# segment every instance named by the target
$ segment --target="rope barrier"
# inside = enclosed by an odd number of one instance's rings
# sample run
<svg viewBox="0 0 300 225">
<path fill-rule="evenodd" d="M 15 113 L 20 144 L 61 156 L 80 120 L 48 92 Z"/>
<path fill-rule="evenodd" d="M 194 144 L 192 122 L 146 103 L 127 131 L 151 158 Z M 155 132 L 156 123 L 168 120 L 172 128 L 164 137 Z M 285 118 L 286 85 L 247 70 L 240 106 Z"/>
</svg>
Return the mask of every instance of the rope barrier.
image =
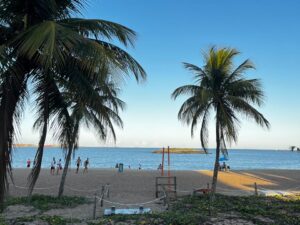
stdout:
<svg viewBox="0 0 300 225">
<path fill-rule="evenodd" d="M 102 199 L 98 197 L 97 198 L 100 202 L 101 200 L 103 201 L 110 204 L 124 206 L 137 206 L 144 205 L 156 202 L 156 201 L 160 201 L 166 197 L 166 195 L 163 196 L 159 198 L 154 199 L 150 201 L 139 203 L 125 203 L 113 202 L 108 200 Z"/>
<path fill-rule="evenodd" d="M 73 191 L 82 192 L 95 192 L 100 190 L 102 188 L 92 189 L 90 190 L 76 189 L 69 186 L 65 185 L 65 187 Z"/>
<path fill-rule="evenodd" d="M 37 190 L 48 190 L 59 187 L 57 186 L 53 186 L 45 188 L 43 187 L 35 187 L 32 189 Z M 16 185 L 13 185 L 13 187 L 21 189 L 28 189 L 29 187 L 20 186 Z"/>
</svg>

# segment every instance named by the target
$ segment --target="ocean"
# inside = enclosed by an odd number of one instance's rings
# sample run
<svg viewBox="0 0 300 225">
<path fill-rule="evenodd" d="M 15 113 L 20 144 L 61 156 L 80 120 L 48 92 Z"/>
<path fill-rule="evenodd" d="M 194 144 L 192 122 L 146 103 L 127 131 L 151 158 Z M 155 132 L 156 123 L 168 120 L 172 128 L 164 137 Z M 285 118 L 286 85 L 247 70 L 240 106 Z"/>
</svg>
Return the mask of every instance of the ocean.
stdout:
<svg viewBox="0 0 300 225">
<path fill-rule="evenodd" d="M 155 170 L 162 161 L 162 154 L 156 154 L 152 153 L 153 150 L 157 150 L 157 148 L 119 148 L 81 147 L 76 151 L 74 160 L 72 159 L 71 167 L 75 168 L 75 161 L 79 155 L 83 162 L 87 158 L 89 158 L 90 164 L 90 168 L 114 168 L 117 163 L 123 163 L 125 168 L 137 169 L 141 163 L 142 169 Z M 229 150 L 229 155 L 227 163 L 232 169 L 237 170 L 262 169 L 295 169 L 300 170 L 300 152 L 295 152 L 280 150 L 251 150 L 235 149 L 233 150 Z M 209 170 L 213 169 L 215 157 L 214 150 L 212 149 L 208 151 L 212 154 L 170 154 L 170 170 Z M 18 148 L 13 151 L 13 168 L 25 168 L 27 159 L 33 161 L 35 154 L 36 148 L 29 147 L 25 148 Z M 53 157 L 57 160 L 61 158 L 64 162 L 64 152 L 59 148 L 45 148 L 42 166 L 44 168 L 50 168 L 50 164 Z M 167 166 L 167 154 L 165 157 L 165 166 Z"/>
</svg>

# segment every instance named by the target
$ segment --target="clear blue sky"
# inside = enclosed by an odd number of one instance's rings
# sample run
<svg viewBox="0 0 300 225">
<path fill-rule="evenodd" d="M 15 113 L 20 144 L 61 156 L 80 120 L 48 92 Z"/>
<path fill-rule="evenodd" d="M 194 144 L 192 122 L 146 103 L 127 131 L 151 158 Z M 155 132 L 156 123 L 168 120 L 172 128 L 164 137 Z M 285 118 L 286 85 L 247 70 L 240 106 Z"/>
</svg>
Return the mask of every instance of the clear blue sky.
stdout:
<svg viewBox="0 0 300 225">
<path fill-rule="evenodd" d="M 190 129 L 177 120 L 177 112 L 184 99 L 180 99 L 175 102 L 169 96 L 176 87 L 192 82 L 190 73 L 183 69 L 182 62 L 188 62 L 201 66 L 203 62 L 201 52 L 213 45 L 224 47 L 230 46 L 236 48 L 242 52 L 237 62 L 250 58 L 255 64 L 257 69 L 248 73 L 249 77 L 261 78 L 266 95 L 266 103 L 260 110 L 271 123 L 271 130 L 265 130 L 257 126 L 246 119 L 242 119 L 238 143 L 231 146 L 235 148 L 261 148 L 284 149 L 291 145 L 300 145 L 300 73 L 299 69 L 300 61 L 300 1 L 294 0 L 243 0 L 175 0 L 89 0 L 88 6 L 83 10 L 83 17 L 90 18 L 100 18 L 120 23 L 131 28 L 137 32 L 138 36 L 135 48 L 127 49 L 142 65 L 148 74 L 148 78 L 145 84 L 137 85 L 133 79 L 129 79 L 124 86 L 121 97 L 127 104 L 127 109 L 121 114 L 125 124 L 124 130 L 117 130 L 118 139 L 116 146 L 158 147 L 168 145 L 176 147 L 201 147 L 198 134 L 192 139 L 190 135 Z M 22 127 L 22 135 L 18 141 L 28 143 L 38 143 L 38 133 L 31 132 L 32 123 L 31 114 L 28 108 Z M 80 137 L 80 144 L 87 146 L 115 146 L 110 140 L 106 144 L 99 142 L 92 132 L 82 129 Z M 212 117 L 210 129 L 210 147 L 215 147 L 213 121 Z M 48 143 L 54 142 L 49 138 Z"/>
</svg>

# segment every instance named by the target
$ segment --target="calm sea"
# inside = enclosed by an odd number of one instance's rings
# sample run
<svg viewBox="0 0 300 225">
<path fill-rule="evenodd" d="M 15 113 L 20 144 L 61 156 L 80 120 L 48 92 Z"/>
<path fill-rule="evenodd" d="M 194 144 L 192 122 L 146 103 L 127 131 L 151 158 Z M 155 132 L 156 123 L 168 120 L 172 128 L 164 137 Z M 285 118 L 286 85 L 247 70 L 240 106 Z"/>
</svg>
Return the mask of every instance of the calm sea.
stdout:
<svg viewBox="0 0 300 225">
<path fill-rule="evenodd" d="M 143 169 L 157 169 L 157 166 L 162 162 L 161 154 L 153 154 L 152 151 L 158 149 L 150 148 L 99 148 L 81 147 L 76 152 L 75 158 L 79 156 L 84 160 L 89 157 L 91 168 L 113 168 L 118 163 L 123 163 L 126 169 L 129 165 L 133 169 L 137 169 L 140 163 Z M 229 150 L 229 159 L 226 163 L 230 165 L 231 168 L 236 170 L 245 169 L 300 169 L 300 152 L 295 152 L 279 150 L 239 150 Z M 196 170 L 213 169 L 213 164 L 215 156 L 212 149 L 209 151 L 213 154 L 171 154 L 171 170 Z M 34 148 L 17 148 L 13 154 L 13 168 L 25 168 L 27 159 L 29 158 L 33 161 L 36 149 Z M 52 157 L 55 157 L 57 161 L 60 157 L 63 161 L 64 156 L 62 150 L 58 148 L 46 148 L 45 150 L 42 167 L 45 168 L 50 168 L 50 164 Z M 71 167 L 75 167 L 75 159 L 73 159 Z"/>
</svg>

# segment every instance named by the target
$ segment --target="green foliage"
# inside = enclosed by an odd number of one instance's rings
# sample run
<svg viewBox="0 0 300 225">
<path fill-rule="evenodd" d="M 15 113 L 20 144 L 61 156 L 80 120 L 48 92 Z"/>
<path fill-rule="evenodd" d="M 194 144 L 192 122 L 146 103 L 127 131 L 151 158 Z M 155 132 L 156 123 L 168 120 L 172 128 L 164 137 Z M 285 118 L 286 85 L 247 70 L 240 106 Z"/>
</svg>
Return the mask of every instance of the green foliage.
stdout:
<svg viewBox="0 0 300 225">
<path fill-rule="evenodd" d="M 7 225 L 4 218 L 0 215 L 0 225 Z"/>
<path fill-rule="evenodd" d="M 30 200 L 28 197 L 19 197 L 9 198 L 6 203 L 7 206 L 21 204 L 30 205 L 40 210 L 44 211 L 55 208 L 70 208 L 78 206 L 78 205 L 88 203 L 88 200 L 83 197 L 79 197 L 73 196 L 75 197 L 65 196 L 59 198 L 51 196 L 39 195 L 33 195 Z"/>
<path fill-rule="evenodd" d="M 42 216 L 38 218 L 40 219 L 47 222 L 52 225 L 66 225 L 68 221 L 68 220 L 65 219 L 59 216 Z"/>
<path fill-rule="evenodd" d="M 295 225 L 300 224 L 299 210 L 300 208 L 300 196 L 292 197 L 256 197 L 252 196 L 244 197 L 240 197 L 216 195 L 215 201 L 211 202 L 209 196 L 204 195 L 197 197 L 184 197 L 173 204 L 170 210 L 162 213 L 156 213 L 144 215 L 115 215 L 99 219 L 97 223 L 91 222 L 90 225 L 102 225 L 113 224 L 122 221 L 134 221 L 134 224 L 154 224 L 191 225 L 197 225 L 209 220 L 212 215 L 215 218 L 238 218 L 253 222 L 256 224 L 270 224 L 263 219 L 267 219 L 273 221 L 272 224 L 283 225 Z M 210 216 L 210 209 L 212 214 Z"/>
</svg>

